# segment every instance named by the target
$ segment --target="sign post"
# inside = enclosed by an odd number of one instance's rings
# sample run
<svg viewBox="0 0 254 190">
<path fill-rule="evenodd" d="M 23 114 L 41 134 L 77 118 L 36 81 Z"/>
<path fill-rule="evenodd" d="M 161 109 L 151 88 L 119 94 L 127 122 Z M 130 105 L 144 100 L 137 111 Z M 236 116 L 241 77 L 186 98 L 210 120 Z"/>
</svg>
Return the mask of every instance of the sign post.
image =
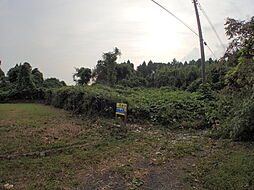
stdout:
<svg viewBox="0 0 254 190">
<path fill-rule="evenodd" d="M 124 122 L 125 126 L 127 123 L 127 113 L 128 105 L 125 103 L 117 103 L 116 106 L 116 111 L 115 116 L 117 119 L 117 115 L 121 115 L 125 117 Z"/>
</svg>

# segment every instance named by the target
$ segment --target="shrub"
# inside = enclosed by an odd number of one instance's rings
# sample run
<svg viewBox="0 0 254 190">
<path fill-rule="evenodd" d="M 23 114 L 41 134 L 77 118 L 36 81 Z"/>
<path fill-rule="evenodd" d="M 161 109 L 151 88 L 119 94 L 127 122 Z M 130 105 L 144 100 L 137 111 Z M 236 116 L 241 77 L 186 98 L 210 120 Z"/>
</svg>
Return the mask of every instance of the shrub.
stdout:
<svg viewBox="0 0 254 190">
<path fill-rule="evenodd" d="M 95 86 L 75 87 L 64 87 L 56 89 L 49 89 L 46 91 L 45 102 L 59 108 L 61 108 L 72 111 L 73 113 L 84 114 L 94 114 L 101 115 L 105 116 L 114 115 L 115 106 L 116 102 L 126 102 L 118 93 L 114 92 L 111 88 L 100 85 Z"/>
<path fill-rule="evenodd" d="M 247 97 L 243 100 L 239 100 L 239 99 L 234 102 L 234 105 L 228 114 L 228 117 L 226 118 L 224 123 L 218 129 L 214 129 L 214 134 L 218 136 L 223 137 L 230 138 L 234 140 L 242 140 L 240 141 L 254 140 L 254 94 L 250 95 L 252 96 Z"/>
<path fill-rule="evenodd" d="M 147 121 L 168 126 L 200 128 L 209 127 L 207 116 L 207 112 L 213 109 L 213 104 L 208 104 L 202 97 L 200 93 L 193 93 L 182 91 L 174 91 L 170 88 L 153 89 L 141 88 L 126 88 L 119 86 L 115 89 L 101 85 L 93 85 L 95 86 L 73 87 L 65 87 L 57 89 L 51 89 L 46 91 L 46 102 L 57 107 L 73 111 L 74 113 L 87 114 L 95 114 L 113 118 L 114 116 L 116 102 L 124 102 L 128 103 L 128 114 L 129 120 L 133 122 L 142 121 Z"/>
</svg>

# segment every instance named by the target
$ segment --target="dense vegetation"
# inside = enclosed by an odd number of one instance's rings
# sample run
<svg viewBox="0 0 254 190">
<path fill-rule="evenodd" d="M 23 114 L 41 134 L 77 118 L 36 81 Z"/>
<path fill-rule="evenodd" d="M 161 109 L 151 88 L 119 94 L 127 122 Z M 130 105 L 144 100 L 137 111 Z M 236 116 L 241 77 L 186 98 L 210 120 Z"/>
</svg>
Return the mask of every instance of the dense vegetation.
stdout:
<svg viewBox="0 0 254 190">
<path fill-rule="evenodd" d="M 46 98 L 46 103 L 53 105 L 57 107 L 72 111 L 78 114 L 86 113 L 87 114 L 98 114 L 110 117 L 114 116 L 116 102 L 126 102 L 129 106 L 129 121 L 148 121 L 171 127 L 186 127 L 201 128 L 208 127 L 212 121 L 210 117 L 211 113 L 210 113 L 214 108 L 216 103 L 213 94 L 209 94 L 209 97 L 201 92 L 193 93 L 185 91 L 173 91 L 169 88 L 163 87 L 159 89 L 135 88 L 131 89 L 117 88 L 112 88 L 100 85 L 93 85 L 95 86 L 75 87 L 66 87 L 58 89 L 51 89 L 47 90 L 45 98 Z M 210 99 L 209 103 L 205 101 Z"/>
<path fill-rule="evenodd" d="M 66 86 L 65 82 L 63 81 L 59 81 L 58 79 L 54 78 L 49 78 L 44 80 L 43 75 L 39 70 L 40 69 L 36 68 L 32 69 L 32 67 L 29 63 L 25 62 L 25 63 L 17 65 L 16 65 L 7 72 L 7 77 L 1 69 L 0 72 L 0 101 L 5 102 L 3 101 L 18 100 L 25 100 L 44 99 L 44 94 L 45 88 L 56 88 Z"/>
<path fill-rule="evenodd" d="M 217 137 L 222 137 L 231 138 L 235 140 L 253 140 L 254 136 L 254 60 L 253 55 L 254 43 L 254 17 L 249 21 L 239 21 L 232 19 L 228 19 L 226 23 L 226 32 L 231 42 L 223 58 L 216 60 L 209 59 L 206 63 L 207 84 L 202 84 L 200 69 L 200 60 L 182 63 L 174 59 L 172 62 L 164 63 L 145 62 L 135 69 L 133 64 L 129 61 L 122 63 L 117 63 L 117 58 L 121 53 L 119 49 L 115 48 L 112 52 L 104 53 L 93 70 L 86 68 L 76 68 L 76 72 L 73 76 L 77 86 L 65 87 L 65 83 L 53 78 L 44 80 L 43 75 L 38 69 L 34 69 L 27 63 L 17 65 L 9 70 L 6 77 L 0 70 L 0 101 L 6 101 L 16 99 L 44 99 L 46 103 L 61 108 L 67 109 L 79 114 L 96 114 L 114 118 L 115 103 L 121 101 L 129 103 L 129 120 L 134 122 L 144 120 L 169 127 L 200 128 L 211 128 L 212 134 Z M 88 86 L 89 82 L 93 85 Z"/>
</svg>

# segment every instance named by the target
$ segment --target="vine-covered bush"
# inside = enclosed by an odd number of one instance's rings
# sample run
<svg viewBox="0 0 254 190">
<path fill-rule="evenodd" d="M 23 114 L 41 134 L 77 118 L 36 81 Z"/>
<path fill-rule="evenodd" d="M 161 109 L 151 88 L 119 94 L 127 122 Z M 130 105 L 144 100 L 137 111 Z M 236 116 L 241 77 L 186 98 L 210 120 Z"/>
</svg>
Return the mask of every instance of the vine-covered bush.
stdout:
<svg viewBox="0 0 254 190">
<path fill-rule="evenodd" d="M 126 100 L 119 94 L 114 91 L 110 88 L 102 85 L 92 86 L 78 87 L 65 87 L 54 89 L 48 89 L 46 92 L 45 99 L 46 103 L 52 105 L 56 107 L 61 108 L 72 111 L 72 112 L 80 114 L 94 114 L 106 116 L 110 116 L 114 115 L 115 106 L 117 102 L 126 102 Z"/>
<path fill-rule="evenodd" d="M 242 100 L 238 98 L 232 102 L 231 107 L 228 112 L 226 117 L 224 118 L 224 122 L 217 128 L 213 129 L 213 133 L 217 136 L 219 137 L 230 138 L 234 140 L 242 140 L 240 141 L 254 140 L 254 94 L 247 96 Z"/>
<path fill-rule="evenodd" d="M 36 88 L 32 90 L 27 89 L 23 89 L 19 90 L 14 89 L 3 91 L 0 90 L 0 102 L 6 102 L 18 100 L 20 101 L 25 100 L 43 100 L 45 95 L 44 89 L 40 88 Z"/>
<path fill-rule="evenodd" d="M 214 104 L 208 104 L 205 99 L 201 99 L 204 95 L 198 92 L 193 93 L 182 91 L 172 91 L 171 88 L 150 89 L 146 88 L 137 88 L 127 89 L 119 86 L 115 89 L 106 86 L 98 85 L 93 86 L 77 87 L 65 87 L 57 89 L 53 89 L 47 90 L 45 98 L 46 98 L 46 103 L 61 108 L 73 111 L 74 113 L 103 115 L 109 117 L 114 117 L 115 108 L 116 102 L 124 102 L 128 103 L 129 120 L 133 122 L 142 121 L 147 121 L 168 126 L 183 127 L 202 128 L 211 126 L 208 116 L 210 116 L 209 112 L 213 109 Z"/>
</svg>

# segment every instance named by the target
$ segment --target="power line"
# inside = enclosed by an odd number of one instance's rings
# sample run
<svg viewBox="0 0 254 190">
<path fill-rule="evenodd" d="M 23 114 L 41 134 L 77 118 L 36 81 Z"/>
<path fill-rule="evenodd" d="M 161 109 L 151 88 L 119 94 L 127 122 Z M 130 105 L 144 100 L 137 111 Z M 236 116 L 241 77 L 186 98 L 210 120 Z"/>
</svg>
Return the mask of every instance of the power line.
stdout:
<svg viewBox="0 0 254 190">
<path fill-rule="evenodd" d="M 221 45 L 224 49 L 225 51 L 226 48 L 221 39 L 219 36 L 219 35 L 216 30 L 214 26 L 208 16 L 205 11 L 202 7 L 200 3 L 201 2 L 197 2 L 198 5 L 201 11 L 207 20 L 215 34 Z"/>
<path fill-rule="evenodd" d="M 217 57 L 213 51 L 204 40 L 205 47 L 206 45 L 207 47 L 212 54 L 215 58 L 216 60 L 217 58 Z"/>
<path fill-rule="evenodd" d="M 187 24 L 183 21 L 170 11 L 166 8 L 154 0 L 151 0 L 151 1 L 163 9 L 167 12 L 174 17 L 183 24 L 197 36 L 200 36 L 196 33 L 198 32 L 193 31 L 195 30 L 193 29 Z"/>
<path fill-rule="evenodd" d="M 151 1 L 160 7 L 175 18 L 179 21 L 184 25 L 192 32 L 198 37 L 199 37 L 198 33 L 187 24 L 182 20 L 179 18 L 174 14 L 162 5 L 155 1 L 156 0 L 151 0 Z M 204 40 L 205 39 L 202 39 L 204 44 L 206 45 L 209 50 L 213 55 L 215 58 L 216 60 L 217 58 L 212 50 L 207 44 Z"/>
</svg>

